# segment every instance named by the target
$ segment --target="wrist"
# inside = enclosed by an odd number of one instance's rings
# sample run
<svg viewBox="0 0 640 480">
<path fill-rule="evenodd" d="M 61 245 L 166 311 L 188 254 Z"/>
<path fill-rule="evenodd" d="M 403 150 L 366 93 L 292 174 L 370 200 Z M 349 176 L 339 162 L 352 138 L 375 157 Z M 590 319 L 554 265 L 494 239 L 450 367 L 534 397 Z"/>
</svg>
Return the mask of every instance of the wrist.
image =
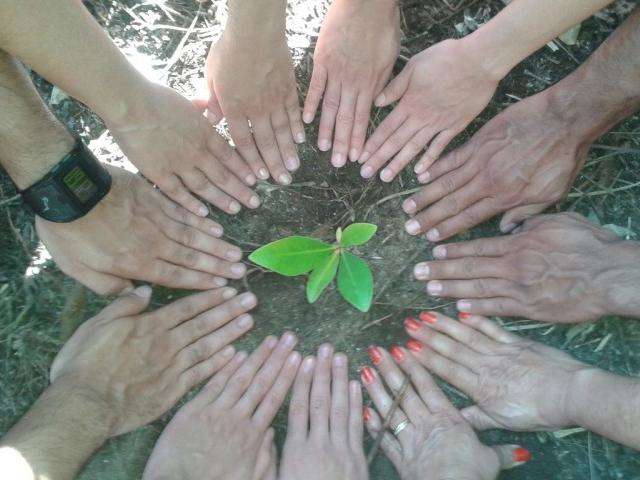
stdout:
<svg viewBox="0 0 640 480">
<path fill-rule="evenodd" d="M 285 38 L 286 8 L 286 0 L 253 0 L 249 3 L 244 0 L 230 0 L 229 5 L 229 17 L 223 35 L 231 35 L 235 38 L 251 39 L 260 38 L 269 38 L 280 35 Z"/>
<path fill-rule="evenodd" d="M 509 48 L 502 44 L 496 43 L 496 40 L 491 38 L 489 34 L 482 27 L 459 40 L 458 40 L 464 53 L 464 57 L 477 64 L 479 69 L 489 78 L 497 82 L 501 81 L 519 62 L 517 55 L 510 54 Z"/>
<path fill-rule="evenodd" d="M 577 426 L 588 428 L 589 423 L 589 419 L 592 415 L 593 405 L 597 404 L 597 399 L 593 397 L 599 392 L 598 385 L 602 383 L 610 373 L 594 367 L 586 366 L 574 372 L 570 381 L 566 386 L 567 393 L 563 407 L 565 426 Z"/>
<path fill-rule="evenodd" d="M 603 256 L 607 263 L 607 268 L 595 278 L 596 283 L 601 293 L 603 311 L 608 314 L 630 317 L 640 318 L 640 299 L 637 294 L 640 289 L 640 242 L 627 240 L 622 240 L 610 244 Z"/>
</svg>

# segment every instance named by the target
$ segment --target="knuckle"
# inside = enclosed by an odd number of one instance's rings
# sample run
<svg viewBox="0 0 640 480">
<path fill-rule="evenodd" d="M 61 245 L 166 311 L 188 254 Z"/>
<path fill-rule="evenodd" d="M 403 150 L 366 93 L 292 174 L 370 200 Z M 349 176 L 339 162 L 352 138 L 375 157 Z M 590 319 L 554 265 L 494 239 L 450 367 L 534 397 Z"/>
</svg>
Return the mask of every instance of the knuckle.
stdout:
<svg viewBox="0 0 640 480">
<path fill-rule="evenodd" d="M 474 290 L 475 294 L 479 297 L 483 297 L 487 296 L 489 292 L 488 288 L 487 281 L 483 279 L 479 279 L 481 280 L 476 280 L 473 285 Z"/>
<path fill-rule="evenodd" d="M 474 225 L 479 224 L 481 220 L 476 212 L 475 213 L 473 209 L 466 209 L 459 213 L 463 216 L 462 217 L 465 224 L 466 225 Z"/>
<path fill-rule="evenodd" d="M 249 149 L 253 147 L 254 143 L 253 138 L 250 136 L 246 135 L 244 136 L 240 136 L 235 139 L 234 139 L 236 147 L 242 150 L 243 149 Z"/>
<path fill-rule="evenodd" d="M 452 194 L 457 189 L 456 187 L 456 183 L 452 175 L 447 175 L 440 180 L 440 183 L 443 190 L 444 191 L 448 194 Z"/>
<path fill-rule="evenodd" d="M 307 408 L 305 403 L 297 401 L 293 402 L 293 400 L 290 404 L 289 411 L 290 415 L 297 417 L 306 418 L 307 414 Z"/>
<path fill-rule="evenodd" d="M 339 99 L 336 98 L 331 96 L 326 96 L 324 97 L 323 108 L 324 108 L 328 110 L 337 111 L 339 107 Z"/>
<path fill-rule="evenodd" d="M 336 119 L 337 123 L 338 123 L 342 126 L 349 126 L 353 124 L 354 120 L 354 116 L 351 114 L 341 112 L 337 115 Z"/>
<path fill-rule="evenodd" d="M 327 403 L 325 399 L 319 398 L 312 398 L 310 403 L 310 407 L 312 411 L 316 412 L 324 410 L 327 407 Z"/>
</svg>

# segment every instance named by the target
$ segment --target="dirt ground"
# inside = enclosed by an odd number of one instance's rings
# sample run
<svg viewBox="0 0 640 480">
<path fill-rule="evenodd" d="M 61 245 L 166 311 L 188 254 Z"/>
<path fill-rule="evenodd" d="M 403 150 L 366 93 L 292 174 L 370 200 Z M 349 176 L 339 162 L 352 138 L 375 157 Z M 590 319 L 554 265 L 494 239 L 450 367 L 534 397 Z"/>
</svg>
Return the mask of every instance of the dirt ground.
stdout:
<svg viewBox="0 0 640 480">
<path fill-rule="evenodd" d="M 256 212 L 245 212 L 233 218 L 218 215 L 228 238 L 248 252 L 269 241 L 291 234 L 307 234 L 330 239 L 336 227 L 367 220 L 380 226 L 375 238 L 357 252 L 373 266 L 376 296 L 370 313 L 364 315 L 346 304 L 332 286 L 313 306 L 305 301 L 304 282 L 251 269 L 243 285 L 256 293 L 261 303 L 255 312 L 256 328 L 238 344 L 248 350 L 268 334 L 281 334 L 286 328 L 299 334 L 301 352 L 312 353 L 321 342 L 330 341 L 349 355 L 354 379 L 360 365 L 367 362 L 366 347 L 371 344 L 388 345 L 406 340 L 401 323 L 408 314 L 431 308 L 454 315 L 453 301 L 430 299 L 424 292 L 424 285 L 414 281 L 410 272 L 414 263 L 430 258 L 431 245 L 404 232 L 405 217 L 399 205 L 416 183 L 408 170 L 388 186 L 377 180 L 363 181 L 353 165 L 337 171 L 329 165 L 329 156 L 315 149 L 317 124 L 307 130 L 309 140 L 300 150 L 302 165 L 291 186 L 259 185 L 263 206 Z M 61 344 L 60 322 L 71 325 L 94 314 L 105 302 L 64 277 L 50 261 L 44 261 L 32 225 L 32 216 L 22 208 L 5 176 L 0 179 L 0 202 L 0 435 L 24 413 L 46 384 L 48 366 Z M 221 2 L 198 4 L 191 0 L 149 1 L 145 2 L 93 0 L 88 5 L 121 48 L 139 64 L 165 73 L 170 84 L 185 94 L 195 93 L 210 39 L 218 33 L 226 12 Z M 640 226 L 640 117 L 627 119 L 597 143 L 569 198 L 557 210 L 575 210 L 600 223 L 616 225 L 621 233 L 637 240 Z M 480 436 L 488 443 L 518 443 L 533 451 L 534 460 L 527 465 L 503 474 L 503 479 L 640 479 L 640 455 L 580 428 L 554 432 L 534 433 L 487 432 Z M 622 20 L 633 2 L 622 2 L 584 23 L 576 46 L 561 45 L 557 52 L 545 47 L 514 70 L 503 82 L 490 106 L 455 143 L 459 144 L 495 114 L 521 98 L 527 97 L 558 81 L 580 64 Z M 519 319 L 501 319 L 511 330 L 563 349 L 582 360 L 625 375 L 640 373 L 640 324 L 611 316 L 596 323 L 577 326 L 552 326 Z M 403 59 L 440 40 L 468 32 L 503 8 L 500 1 L 431 0 L 402 2 Z M 108 442 L 89 463 L 80 478 L 120 480 L 139 478 L 152 445 L 170 415 L 143 429 Z M 297 0 L 289 3 L 289 37 L 303 94 L 311 71 L 312 45 L 327 5 L 322 0 Z M 122 159 L 97 118 L 72 100 L 64 99 L 53 108 L 71 129 L 88 139 L 105 160 L 118 164 Z M 372 465 L 372 479 L 397 479 L 395 471 L 382 455 Z M 463 239 L 497 235 L 495 220 L 457 237 Z M 153 305 L 162 305 L 186 292 L 155 288 Z M 459 406 L 469 405 L 469 400 L 449 386 L 442 385 Z M 286 429 L 284 408 L 275 424 L 280 445 Z M 38 85 L 48 100 L 52 87 L 38 78 Z M 387 111 L 375 112 L 371 125 L 377 124 Z M 396 70 L 404 65 L 401 57 Z"/>
</svg>

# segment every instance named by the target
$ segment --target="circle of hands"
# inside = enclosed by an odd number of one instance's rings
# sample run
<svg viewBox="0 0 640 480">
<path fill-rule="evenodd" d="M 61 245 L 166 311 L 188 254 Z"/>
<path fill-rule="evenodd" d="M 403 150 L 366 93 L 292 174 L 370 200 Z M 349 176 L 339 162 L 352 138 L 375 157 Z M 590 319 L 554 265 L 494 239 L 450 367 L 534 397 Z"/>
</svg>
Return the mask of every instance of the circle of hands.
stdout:
<svg viewBox="0 0 640 480">
<path fill-rule="evenodd" d="M 281 480 L 328 478 L 359 480 L 368 478 L 368 463 L 362 446 L 365 427 L 404 479 L 435 478 L 488 479 L 529 459 L 529 452 L 517 445 L 486 446 L 478 440 L 475 429 L 546 430 L 572 425 L 565 392 L 571 384 L 579 391 L 592 369 L 561 352 L 510 333 L 484 315 L 524 316 L 543 321 L 581 322 L 603 316 L 606 299 L 585 287 L 577 271 L 607 284 L 606 272 L 619 239 L 575 214 L 533 216 L 564 197 L 585 160 L 587 148 L 565 132 L 567 127 L 549 113 L 544 92 L 507 108 L 477 132 L 465 145 L 440 158 L 447 145 L 485 108 L 495 92 L 497 80 L 483 73 L 456 40 L 444 40 L 410 59 L 398 76 L 388 83 L 399 49 L 399 9 L 357 11 L 348 0 L 335 0 L 329 11 L 315 48 L 313 74 L 302 112 L 287 45 L 283 42 L 251 42 L 259 52 L 239 49 L 232 29 L 228 29 L 210 51 L 205 68 L 211 98 L 190 102 L 167 87 L 152 86 L 144 109 L 123 122 L 108 125 L 121 148 L 157 190 L 143 178 L 109 166 L 114 186 L 103 202 L 71 228 L 37 219 L 37 231 L 62 270 L 100 294 L 126 293 L 81 327 L 58 355 L 51 369 L 51 381 L 80 383 L 108 413 L 111 436 L 129 432 L 162 416 L 191 389 L 205 381 L 205 386 L 176 413 L 159 438 L 144 472 L 145 479 L 186 478 Z M 433 260 L 415 265 L 415 278 L 426 282 L 429 295 L 458 298 L 460 321 L 429 311 L 404 321 L 410 339 L 404 346 L 368 347 L 372 365 L 361 368 L 361 381 L 348 381 L 348 358 L 324 343 L 315 356 L 300 358 L 293 333 L 267 337 L 252 354 L 237 350 L 230 344 L 252 328 L 256 296 L 224 286 L 247 273 L 240 249 L 222 240 L 222 227 L 210 219 L 205 201 L 230 215 L 261 204 L 252 186 L 268 177 L 286 186 L 300 165 L 295 145 L 305 141 L 303 122 L 311 123 L 320 109 L 318 148 L 331 153 L 331 163 L 337 168 L 358 162 L 362 177 L 391 181 L 424 149 L 413 170 L 423 187 L 401 205 L 410 218 L 405 230 L 437 243 L 502 213 L 500 228 L 510 236 L 435 246 Z M 150 287 L 133 288 L 132 279 L 202 291 L 145 314 L 151 295 Z M 284 451 L 278 460 L 271 423 L 291 389 Z M 458 411 L 434 381 L 433 373 L 471 397 L 473 405 Z M 366 140 L 371 109 L 396 103 L 391 112 Z M 230 147 L 211 125 L 225 117 L 235 148 Z M 363 408 L 362 385 L 375 406 Z M 448 75 L 447 89 L 436 79 Z"/>
</svg>

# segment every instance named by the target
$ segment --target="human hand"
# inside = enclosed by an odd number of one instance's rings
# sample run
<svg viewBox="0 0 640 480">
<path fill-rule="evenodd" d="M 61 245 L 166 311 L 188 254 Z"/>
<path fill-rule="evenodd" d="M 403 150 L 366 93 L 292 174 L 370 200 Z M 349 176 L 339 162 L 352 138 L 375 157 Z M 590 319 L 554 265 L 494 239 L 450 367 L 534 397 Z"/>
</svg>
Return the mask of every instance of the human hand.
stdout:
<svg viewBox="0 0 640 480">
<path fill-rule="evenodd" d="M 290 403 L 287 436 L 284 447 L 280 469 L 279 480 L 331 480 L 335 479 L 348 480 L 365 480 L 369 478 L 363 447 L 362 396 L 360 383 L 348 381 L 348 360 L 344 354 L 333 355 L 332 345 L 324 344 L 319 348 L 314 370 L 314 357 L 309 357 L 304 360 L 296 378 Z"/>
<path fill-rule="evenodd" d="M 235 26 L 232 16 L 226 30 L 211 48 L 206 62 L 205 75 L 210 90 L 209 111 L 216 119 L 226 118 L 231 136 L 239 152 L 248 163 L 257 177 L 266 180 L 270 176 L 280 184 L 289 184 L 292 180 L 290 173 L 298 169 L 300 165 L 295 144 L 304 142 L 305 136 L 301 118 L 294 72 L 283 29 L 266 33 L 258 29 L 246 29 Z"/>
<path fill-rule="evenodd" d="M 557 115 L 547 93 L 542 93 L 516 103 L 493 118 L 463 146 L 442 158 L 430 170 L 422 169 L 418 178 L 422 183 L 431 182 L 403 203 L 403 210 L 414 217 L 406 223 L 406 229 L 412 236 L 426 231 L 428 240 L 435 242 L 443 240 L 504 212 L 500 226 L 503 232 L 510 231 L 527 218 L 542 211 L 565 197 L 586 159 L 589 144 L 584 135 L 573 135 L 571 123 Z"/>
<path fill-rule="evenodd" d="M 53 384 L 60 380 L 72 383 L 92 398 L 99 400 L 107 414 L 112 416 L 110 436 L 123 434 L 153 421 L 170 409 L 184 394 L 224 366 L 234 355 L 234 348 L 228 345 L 248 331 L 253 325 L 252 317 L 244 313 L 256 306 L 256 297 L 249 292 L 236 297 L 235 289 L 225 288 L 204 292 L 183 298 L 153 312 L 142 313 L 149 303 L 152 290 L 147 286 L 143 286 L 116 300 L 94 317 L 81 325 L 57 355 L 52 365 L 50 377 Z"/>
<path fill-rule="evenodd" d="M 359 159 L 362 177 L 370 178 L 384 165 L 391 161 L 380 173 L 380 178 L 388 183 L 429 143 L 428 149 L 413 169 L 419 174 L 423 173 L 440 155 L 453 138 L 463 131 L 472 120 L 486 107 L 496 90 L 499 79 L 484 69 L 478 57 L 467 52 L 464 40 L 453 40 L 449 39 L 437 44 L 412 57 L 400 74 L 392 80 L 376 99 L 375 103 L 378 108 L 399 100 L 398 104 L 377 128 L 365 144 L 363 153 Z"/>
<path fill-rule="evenodd" d="M 164 430 L 157 442 L 148 462 L 143 476 L 145 480 L 193 479 L 204 480 L 222 479 L 255 480 L 273 477 L 273 431 L 269 427 L 295 378 L 301 359 L 300 354 L 292 351 L 297 341 L 293 333 L 285 333 L 279 340 L 269 336 L 249 357 L 243 352 L 238 353 L 217 375 L 213 377 L 196 397 L 181 408 Z"/>
<path fill-rule="evenodd" d="M 592 369 L 559 350 L 516 336 L 488 318 L 467 314 L 460 314 L 460 322 L 434 312 L 421 312 L 420 321 L 410 318 L 405 321 L 405 329 L 413 339 L 406 344 L 415 359 L 434 373 L 471 397 L 478 404 L 461 410 L 462 415 L 477 429 L 499 428 L 521 431 L 551 430 L 566 427 L 572 424 L 570 393 L 579 376 Z"/>
<path fill-rule="evenodd" d="M 640 243 L 622 240 L 610 230 L 590 223 L 586 218 L 574 213 L 540 215 L 526 221 L 520 231 L 512 235 L 437 246 L 433 251 L 434 261 L 415 265 L 414 274 L 418 280 L 428 281 L 426 290 L 433 296 L 460 298 L 457 305 L 460 311 L 478 315 L 519 316 L 547 322 L 572 323 L 595 320 L 608 313 L 623 315 L 637 315 L 640 311 L 636 293 L 640 283 Z"/>
<path fill-rule="evenodd" d="M 366 366 L 361 371 L 362 381 L 376 407 L 377 412 L 370 408 L 364 410 L 365 423 L 371 436 L 375 439 L 383 426 L 382 418 L 387 418 L 394 400 L 386 388 L 397 395 L 405 382 L 405 374 L 411 379 L 396 410 L 391 416 L 389 427 L 398 433 L 385 432 L 380 447 L 395 466 L 402 480 L 440 479 L 473 480 L 495 480 L 500 470 L 520 465 L 531 458 L 529 452 L 519 446 L 505 445 L 490 447 L 483 445 L 472 428 L 439 388 L 427 370 L 419 364 L 415 357 L 403 348 L 397 346 L 391 347 L 391 354 L 378 346 L 371 346 L 368 351 L 372 361 L 384 379 L 387 388 L 378 374 L 373 368 Z"/>
<path fill-rule="evenodd" d="M 361 0 L 337 0 L 332 3 L 322 26 L 315 49 L 313 71 L 305 103 L 303 119 L 307 124 L 312 122 L 324 94 L 318 137 L 318 148 L 323 151 L 330 150 L 332 136 L 335 126 L 335 136 L 333 143 L 332 164 L 336 167 L 343 167 L 348 157 L 355 162 L 360 155 L 364 144 L 373 100 L 380 92 L 388 80 L 399 51 L 399 10 L 396 0 L 377 0 L 372 2 Z"/>
<path fill-rule="evenodd" d="M 115 140 L 129 159 L 144 175 L 170 198 L 191 212 L 200 216 L 207 216 L 208 208 L 194 194 L 209 202 L 226 213 L 235 214 L 241 210 L 240 203 L 251 209 L 257 208 L 260 204 L 260 199 L 248 186 L 255 184 L 255 178 L 250 169 L 204 117 L 195 105 L 170 88 L 149 83 L 141 94 L 139 104 L 131 107 L 130 113 L 117 121 L 105 120 Z"/>
<path fill-rule="evenodd" d="M 208 289 L 223 286 L 226 282 L 225 278 L 241 278 L 247 270 L 243 263 L 238 263 L 242 256 L 241 250 L 219 239 L 223 228 L 211 220 L 194 215 L 163 196 L 142 178 L 119 168 L 107 167 L 112 177 L 112 187 L 108 195 L 85 216 L 71 223 L 53 223 L 36 216 L 36 228 L 39 236 L 62 271 L 100 294 L 115 294 L 132 287 L 130 279 L 152 282 L 169 287 L 191 289 Z"/>
</svg>

